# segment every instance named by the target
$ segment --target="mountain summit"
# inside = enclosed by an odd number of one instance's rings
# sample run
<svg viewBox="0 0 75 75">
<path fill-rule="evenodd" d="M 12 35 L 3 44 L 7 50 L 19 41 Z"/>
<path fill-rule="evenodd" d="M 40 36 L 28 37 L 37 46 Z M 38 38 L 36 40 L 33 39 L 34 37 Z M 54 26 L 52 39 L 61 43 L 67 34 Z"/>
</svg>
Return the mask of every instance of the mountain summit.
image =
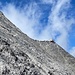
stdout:
<svg viewBox="0 0 75 75">
<path fill-rule="evenodd" d="M 53 41 L 42 41 L 34 40 L 28 37 L 26 34 L 22 33 L 20 29 L 18 28 L 6 18 L 2 12 L 0 12 L 0 75 L 75 75 L 75 58 L 68 53 Z"/>
</svg>

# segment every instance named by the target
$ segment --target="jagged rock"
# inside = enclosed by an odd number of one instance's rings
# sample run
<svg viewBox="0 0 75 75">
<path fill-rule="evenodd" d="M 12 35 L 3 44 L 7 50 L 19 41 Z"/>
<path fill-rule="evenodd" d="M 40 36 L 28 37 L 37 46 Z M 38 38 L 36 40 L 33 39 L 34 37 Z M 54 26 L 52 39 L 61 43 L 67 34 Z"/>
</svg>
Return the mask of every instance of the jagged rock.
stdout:
<svg viewBox="0 0 75 75">
<path fill-rule="evenodd" d="M 26 34 L 22 33 L 20 29 L 19 29 L 12 23 L 6 18 L 2 12 L 0 12 L 0 75 L 75 75 L 75 58 L 73 57 L 58 45 L 53 41 L 42 41 L 34 40 L 28 37 Z"/>
</svg>

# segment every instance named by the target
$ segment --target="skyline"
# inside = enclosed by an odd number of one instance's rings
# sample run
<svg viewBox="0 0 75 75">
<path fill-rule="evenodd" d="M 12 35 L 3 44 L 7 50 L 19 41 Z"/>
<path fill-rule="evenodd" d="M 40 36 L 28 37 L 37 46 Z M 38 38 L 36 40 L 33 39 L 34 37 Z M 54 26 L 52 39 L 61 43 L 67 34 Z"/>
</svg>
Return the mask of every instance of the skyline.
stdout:
<svg viewBox="0 0 75 75">
<path fill-rule="evenodd" d="M 52 38 L 53 40 L 68 52 L 74 56 L 75 56 L 75 41 L 74 43 L 75 39 L 75 16 L 74 18 L 75 14 L 75 1 L 73 0 L 24 0 L 20 1 L 16 0 L 1 0 L 0 3 L 0 10 L 4 13 L 7 18 L 26 34 L 30 37 L 37 40 L 48 40 Z"/>
</svg>

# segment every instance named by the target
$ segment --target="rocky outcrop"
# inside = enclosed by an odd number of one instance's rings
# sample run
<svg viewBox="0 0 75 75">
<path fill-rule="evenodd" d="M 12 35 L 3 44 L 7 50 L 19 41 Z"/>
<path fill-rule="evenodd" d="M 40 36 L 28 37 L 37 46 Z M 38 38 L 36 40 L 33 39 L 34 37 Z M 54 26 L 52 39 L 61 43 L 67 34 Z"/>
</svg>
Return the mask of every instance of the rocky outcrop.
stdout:
<svg viewBox="0 0 75 75">
<path fill-rule="evenodd" d="M 53 41 L 42 41 L 34 40 L 28 37 L 26 34 L 22 33 L 20 29 L 19 29 L 12 23 L 6 18 L 2 12 L 0 12 L 0 75 L 75 75 L 75 58 L 73 57 L 58 45 Z"/>
</svg>

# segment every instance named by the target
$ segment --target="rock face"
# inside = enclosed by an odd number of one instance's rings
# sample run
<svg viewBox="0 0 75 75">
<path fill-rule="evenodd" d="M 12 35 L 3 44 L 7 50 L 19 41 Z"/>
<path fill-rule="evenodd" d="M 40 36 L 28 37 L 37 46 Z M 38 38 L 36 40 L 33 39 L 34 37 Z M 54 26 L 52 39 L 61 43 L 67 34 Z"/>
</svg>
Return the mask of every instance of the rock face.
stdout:
<svg viewBox="0 0 75 75">
<path fill-rule="evenodd" d="M 73 57 L 69 54 L 63 49 L 53 41 L 42 41 L 34 40 L 30 38 L 25 34 L 20 31 L 22 30 L 20 30 L 6 18 L 2 12 L 0 12 L 0 75 L 75 75 L 75 58 Z"/>
</svg>

